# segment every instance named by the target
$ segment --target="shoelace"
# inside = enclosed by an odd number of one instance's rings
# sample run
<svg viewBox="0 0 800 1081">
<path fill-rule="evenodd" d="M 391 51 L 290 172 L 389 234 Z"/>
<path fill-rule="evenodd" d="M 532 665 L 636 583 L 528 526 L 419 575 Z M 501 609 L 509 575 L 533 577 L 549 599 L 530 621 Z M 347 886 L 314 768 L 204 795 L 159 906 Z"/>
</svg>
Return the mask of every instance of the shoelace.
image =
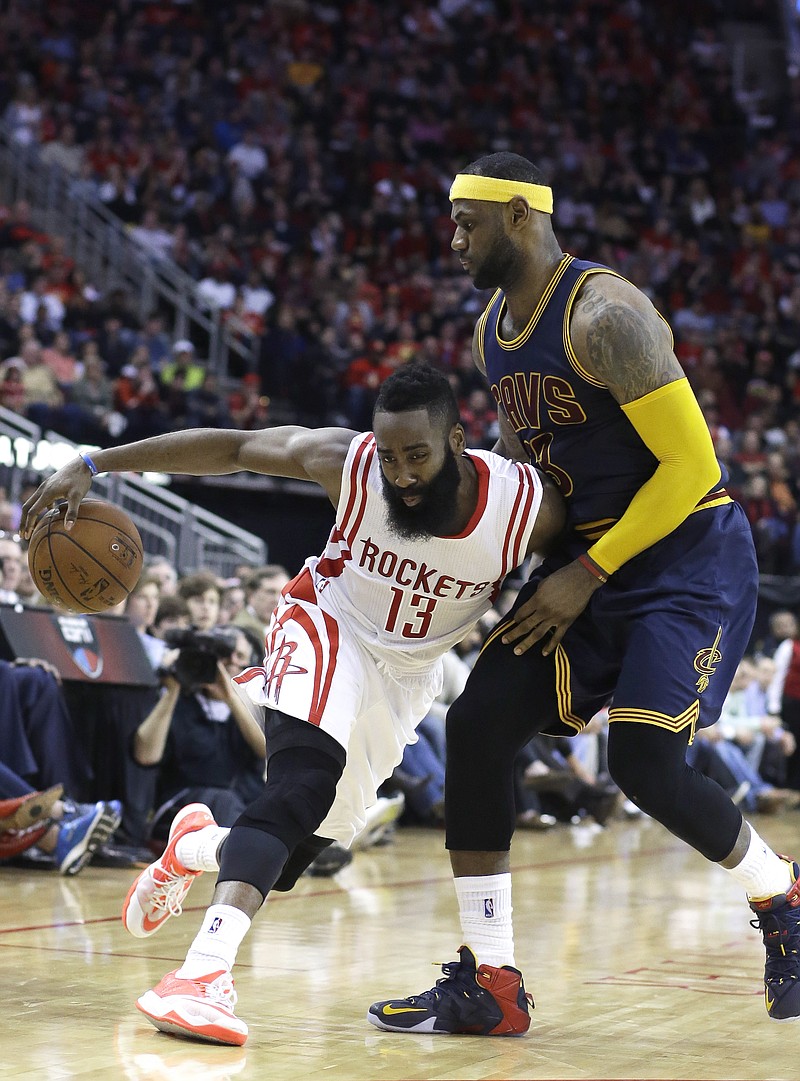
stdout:
<svg viewBox="0 0 800 1081">
<path fill-rule="evenodd" d="M 163 911 L 174 917 L 182 915 L 182 901 L 191 885 L 191 881 L 187 882 L 183 875 L 171 875 L 171 879 L 159 887 L 159 891 L 152 896 L 151 905 L 155 911 Z"/>
<path fill-rule="evenodd" d="M 440 965 L 444 977 L 436 981 L 435 986 L 429 990 L 418 995 L 410 996 L 409 1001 L 426 1005 L 433 1003 L 445 995 L 465 996 L 474 987 L 474 983 L 463 969 L 462 961 L 447 962 Z"/>
<path fill-rule="evenodd" d="M 800 920 L 793 911 L 792 916 L 785 916 L 783 920 L 774 913 L 765 913 L 759 917 L 750 921 L 752 927 L 761 930 L 766 953 L 765 981 L 780 983 L 783 979 L 800 979 Z M 783 938 L 782 932 L 786 929 L 786 923 L 794 917 L 795 927 L 789 926 L 787 939 Z"/>
<path fill-rule="evenodd" d="M 237 1003 L 238 997 L 234 984 L 230 977 L 221 976 L 211 983 L 206 983 L 202 981 L 191 981 L 202 990 L 203 995 L 214 1003 L 232 1010 Z"/>
</svg>

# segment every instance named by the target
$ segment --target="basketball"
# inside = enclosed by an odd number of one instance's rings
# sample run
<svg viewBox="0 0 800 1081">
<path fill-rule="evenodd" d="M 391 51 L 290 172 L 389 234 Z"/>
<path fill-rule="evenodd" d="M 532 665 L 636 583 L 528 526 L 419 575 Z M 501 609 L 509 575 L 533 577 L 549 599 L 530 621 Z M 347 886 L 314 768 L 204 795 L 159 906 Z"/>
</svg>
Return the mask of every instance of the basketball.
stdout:
<svg viewBox="0 0 800 1081">
<path fill-rule="evenodd" d="M 28 552 L 28 565 L 35 585 L 45 598 L 56 607 L 85 614 L 103 613 L 123 602 L 138 580 L 142 569 L 143 552 L 140 534 L 129 516 L 118 507 L 100 500 L 83 500 L 72 530 L 67 531 L 64 526 L 65 503 L 47 512 L 39 519 L 31 536 Z"/>
</svg>

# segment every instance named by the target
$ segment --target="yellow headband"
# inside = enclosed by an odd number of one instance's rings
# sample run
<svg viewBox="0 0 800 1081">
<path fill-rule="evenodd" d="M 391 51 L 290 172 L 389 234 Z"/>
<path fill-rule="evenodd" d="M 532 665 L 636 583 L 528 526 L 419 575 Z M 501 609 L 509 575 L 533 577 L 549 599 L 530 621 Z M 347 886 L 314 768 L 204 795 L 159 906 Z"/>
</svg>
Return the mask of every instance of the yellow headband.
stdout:
<svg viewBox="0 0 800 1081">
<path fill-rule="evenodd" d="M 450 189 L 449 197 L 451 202 L 457 199 L 471 199 L 505 203 L 515 196 L 523 196 L 533 209 L 549 214 L 553 213 L 553 189 L 547 186 L 469 174 L 457 174 Z"/>
</svg>

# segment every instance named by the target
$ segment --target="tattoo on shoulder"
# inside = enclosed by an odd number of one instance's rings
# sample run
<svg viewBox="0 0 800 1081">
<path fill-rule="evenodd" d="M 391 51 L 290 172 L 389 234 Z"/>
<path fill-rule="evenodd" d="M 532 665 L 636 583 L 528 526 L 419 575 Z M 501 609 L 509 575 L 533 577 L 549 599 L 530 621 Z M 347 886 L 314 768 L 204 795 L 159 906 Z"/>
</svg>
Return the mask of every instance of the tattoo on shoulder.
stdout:
<svg viewBox="0 0 800 1081">
<path fill-rule="evenodd" d="M 622 401 L 631 401 L 676 379 L 682 373 L 667 340 L 666 328 L 662 329 L 649 317 L 632 306 L 606 297 L 597 289 L 587 283 L 580 295 L 579 306 L 586 333 L 587 358 L 595 375 L 618 392 Z"/>
</svg>

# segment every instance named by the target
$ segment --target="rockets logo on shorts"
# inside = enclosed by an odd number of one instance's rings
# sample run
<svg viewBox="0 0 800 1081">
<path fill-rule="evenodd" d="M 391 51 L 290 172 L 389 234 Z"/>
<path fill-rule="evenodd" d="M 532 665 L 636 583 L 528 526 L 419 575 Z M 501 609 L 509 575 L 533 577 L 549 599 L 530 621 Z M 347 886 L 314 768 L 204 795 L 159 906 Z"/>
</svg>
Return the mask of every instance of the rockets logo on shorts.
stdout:
<svg viewBox="0 0 800 1081">
<path fill-rule="evenodd" d="M 281 688 L 284 678 L 288 675 L 302 675 L 307 674 L 307 669 L 292 663 L 292 657 L 297 647 L 297 643 L 285 639 L 269 659 L 269 667 L 266 673 L 265 682 L 265 691 L 274 697 L 275 705 L 279 702 Z"/>
</svg>

